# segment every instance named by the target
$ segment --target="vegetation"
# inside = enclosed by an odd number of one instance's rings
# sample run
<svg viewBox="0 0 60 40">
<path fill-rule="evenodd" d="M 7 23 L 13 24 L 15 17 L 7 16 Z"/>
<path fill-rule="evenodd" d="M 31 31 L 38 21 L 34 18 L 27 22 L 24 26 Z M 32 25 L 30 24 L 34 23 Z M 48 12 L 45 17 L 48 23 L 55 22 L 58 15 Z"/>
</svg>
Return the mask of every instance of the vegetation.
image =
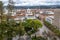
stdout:
<svg viewBox="0 0 60 40">
<path fill-rule="evenodd" d="M 0 17 L 1 16 L 0 20 L 1 18 L 0 29 L 0 40 L 4 40 L 4 38 L 7 38 L 7 40 L 13 40 L 11 39 L 17 35 L 19 35 L 19 40 L 21 35 L 22 36 L 25 34 L 29 35 L 31 38 L 31 34 L 35 33 L 35 32 L 39 30 L 37 29 L 42 27 L 42 26 L 41 22 L 38 20 L 34 20 L 30 19 L 23 21 L 25 22 L 20 21 L 19 23 L 16 23 L 13 19 L 9 21 L 10 18 L 8 18 L 4 16 L 6 16 L 6 15 L 3 14 L 3 4 L 1 0 L 0 3 L 0 15 L 1 13 Z M 11 11 L 7 14 L 11 14 L 9 13 L 11 12 L 12 12 L 13 8 L 13 5 L 8 5 L 8 9 L 10 9 L 8 11 Z M 6 19 L 4 20 L 6 21 L 1 21 L 3 20 Z M 9 0 L 9 4 L 10 2 L 10 0 Z M 2 17 L 4 17 L 6 18 L 2 19 L 4 18 Z M 10 16 L 12 15 L 8 15 L 9 16 Z"/>
<path fill-rule="evenodd" d="M 3 39 L 6 35 L 5 36 L 6 32 L 7 29 L 5 24 L 7 23 L 6 20 L 6 15 L 3 14 L 3 4 L 1 0 L 0 3 L 0 40 L 4 40 Z"/>
<path fill-rule="evenodd" d="M 3 4 L 1 0 L 0 3 L 0 23 L 3 22 Z"/>
<path fill-rule="evenodd" d="M 39 30 L 37 29 L 42 27 L 42 26 L 41 22 L 39 20 L 35 20 L 29 19 L 27 20 L 23 23 L 25 27 L 26 32 L 29 36 L 30 35 L 36 32 L 37 31 Z"/>
<path fill-rule="evenodd" d="M 8 13 L 7 17 L 8 15 L 7 20 L 7 21 L 12 20 L 11 15 L 14 13 L 12 13 L 14 9 L 14 4 L 13 0 L 8 0 L 8 7 L 7 5 Z"/>
<path fill-rule="evenodd" d="M 54 26 L 53 25 L 46 21 L 44 21 L 44 24 L 52 31 L 58 36 L 60 37 L 60 31 Z"/>
<path fill-rule="evenodd" d="M 16 35 L 16 30 L 17 32 L 16 27 L 18 27 L 14 25 L 16 25 L 16 22 L 11 18 L 10 18 L 12 14 L 14 8 L 14 4 L 13 0 L 8 0 L 8 8 L 7 6 L 8 10 L 7 21 L 8 30 L 7 31 L 7 40 L 12 40 L 13 36 L 15 36 Z M 14 34 L 15 34 L 15 35 L 14 35 Z"/>
<path fill-rule="evenodd" d="M 39 36 L 41 37 L 32 37 L 32 40 L 46 40 L 48 39 L 44 39 L 46 38 Z"/>
<path fill-rule="evenodd" d="M 0 24 L 0 36 L 1 40 L 5 38 L 6 36 L 7 40 L 12 40 L 13 37 L 17 35 L 19 35 L 19 39 L 21 35 L 22 36 L 26 33 L 30 36 L 32 36 L 30 35 L 34 33 L 39 30 L 37 29 L 40 27 L 42 27 L 42 25 L 39 20 L 29 20 L 31 21 L 27 20 L 25 22 L 21 22 L 20 20 L 20 23 L 16 23 L 16 22 L 12 20 L 13 21 L 10 21 L 8 25 L 7 21 L 4 23 Z M 31 24 L 34 23 L 34 25 Z M 29 22 L 29 23 L 28 24 L 28 22 Z"/>
</svg>

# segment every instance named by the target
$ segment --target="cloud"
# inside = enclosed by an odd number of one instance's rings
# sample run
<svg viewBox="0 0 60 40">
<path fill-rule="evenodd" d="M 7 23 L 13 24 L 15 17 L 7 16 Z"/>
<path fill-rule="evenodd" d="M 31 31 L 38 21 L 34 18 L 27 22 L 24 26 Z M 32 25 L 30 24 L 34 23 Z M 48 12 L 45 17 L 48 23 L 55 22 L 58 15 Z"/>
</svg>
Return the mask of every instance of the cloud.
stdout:
<svg viewBox="0 0 60 40">
<path fill-rule="evenodd" d="M 60 0 L 14 0 L 15 4 L 15 6 L 31 6 L 42 5 L 60 5 Z M 8 4 L 8 0 L 2 0 L 4 4 L 4 6 Z"/>
</svg>

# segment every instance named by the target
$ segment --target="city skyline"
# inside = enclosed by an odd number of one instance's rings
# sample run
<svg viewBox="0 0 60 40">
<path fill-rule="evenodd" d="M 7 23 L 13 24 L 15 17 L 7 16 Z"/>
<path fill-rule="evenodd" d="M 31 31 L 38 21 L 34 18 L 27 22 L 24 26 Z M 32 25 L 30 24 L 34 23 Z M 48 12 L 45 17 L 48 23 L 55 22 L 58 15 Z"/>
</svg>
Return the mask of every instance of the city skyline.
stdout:
<svg viewBox="0 0 60 40">
<path fill-rule="evenodd" d="M 14 0 L 15 4 L 15 6 L 34 6 L 45 5 L 60 5 L 60 0 L 17 0 L 19 1 L 15 0 Z M 5 7 L 8 3 L 8 0 L 2 0 L 4 4 Z"/>
</svg>

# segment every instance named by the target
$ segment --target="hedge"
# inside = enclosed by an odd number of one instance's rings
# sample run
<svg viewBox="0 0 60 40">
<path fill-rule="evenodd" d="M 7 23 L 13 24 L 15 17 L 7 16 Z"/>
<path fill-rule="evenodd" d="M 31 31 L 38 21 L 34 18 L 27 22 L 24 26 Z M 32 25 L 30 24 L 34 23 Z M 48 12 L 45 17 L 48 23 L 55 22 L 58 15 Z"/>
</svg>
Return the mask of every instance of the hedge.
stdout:
<svg viewBox="0 0 60 40">
<path fill-rule="evenodd" d="M 33 40 L 48 40 L 46 38 L 39 36 L 41 37 L 37 37 L 33 36 L 32 39 Z"/>
<path fill-rule="evenodd" d="M 48 22 L 44 20 L 44 25 L 47 27 L 59 37 L 60 37 L 60 31 L 54 26 Z"/>
</svg>

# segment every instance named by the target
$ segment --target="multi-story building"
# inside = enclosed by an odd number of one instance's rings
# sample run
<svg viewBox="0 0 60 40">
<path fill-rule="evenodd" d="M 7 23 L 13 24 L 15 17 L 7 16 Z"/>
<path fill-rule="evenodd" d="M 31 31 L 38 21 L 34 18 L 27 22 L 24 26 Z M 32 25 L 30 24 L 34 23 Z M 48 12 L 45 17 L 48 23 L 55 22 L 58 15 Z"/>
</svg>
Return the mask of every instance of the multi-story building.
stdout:
<svg viewBox="0 0 60 40">
<path fill-rule="evenodd" d="M 45 21 L 50 22 L 48 23 L 53 24 L 54 18 L 54 16 L 49 16 L 45 18 Z"/>
</svg>

